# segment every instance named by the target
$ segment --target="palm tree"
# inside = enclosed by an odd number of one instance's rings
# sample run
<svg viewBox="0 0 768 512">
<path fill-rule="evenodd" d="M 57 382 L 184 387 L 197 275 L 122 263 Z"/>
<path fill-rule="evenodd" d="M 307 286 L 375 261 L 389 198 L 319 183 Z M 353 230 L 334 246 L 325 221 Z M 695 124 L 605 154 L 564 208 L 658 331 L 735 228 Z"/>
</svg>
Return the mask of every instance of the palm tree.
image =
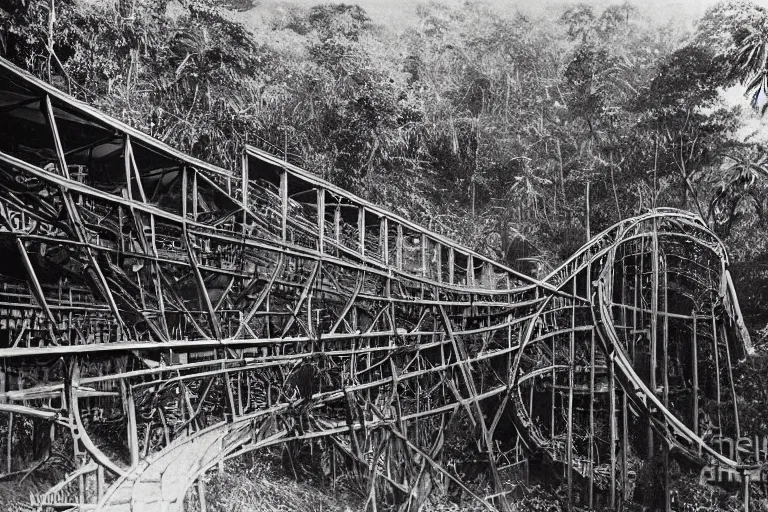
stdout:
<svg viewBox="0 0 768 512">
<path fill-rule="evenodd" d="M 737 57 L 732 69 L 732 73 L 743 82 L 747 82 L 745 95 L 750 97 L 751 106 L 763 115 L 768 107 L 768 23 L 763 19 L 759 26 L 748 26 L 746 30 L 748 31 L 747 35 L 742 39 L 738 49 Z"/>
</svg>

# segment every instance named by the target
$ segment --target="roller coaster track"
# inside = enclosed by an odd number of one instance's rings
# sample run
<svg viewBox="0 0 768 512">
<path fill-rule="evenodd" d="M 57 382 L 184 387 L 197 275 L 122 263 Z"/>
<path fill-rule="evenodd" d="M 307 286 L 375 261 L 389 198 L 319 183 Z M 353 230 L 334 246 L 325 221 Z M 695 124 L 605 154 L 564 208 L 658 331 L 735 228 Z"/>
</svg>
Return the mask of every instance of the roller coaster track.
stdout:
<svg viewBox="0 0 768 512">
<path fill-rule="evenodd" d="M 660 209 L 620 222 L 596 236 L 543 280 L 526 276 L 370 203 L 257 148 L 245 147 L 240 170 L 222 169 L 184 155 L 0 60 L 0 249 L 6 259 L 0 272 L 0 421 L 5 474 L 27 474 L 63 443 L 72 452 L 73 472 L 47 492 L 30 498 L 38 510 L 183 511 L 185 497 L 206 472 L 232 458 L 271 446 L 284 446 L 292 461 L 310 446 L 320 451 L 323 471 L 341 461 L 367 475 L 373 494 L 390 495 L 415 511 L 434 487 L 451 482 L 492 510 L 507 509 L 519 464 L 532 456 L 560 470 L 570 504 L 592 505 L 597 492 L 611 500 L 629 499 L 634 476 L 627 453 L 677 459 L 698 468 L 713 463 L 742 475 L 757 468 L 710 446 L 707 431 L 739 436 L 738 409 L 724 405 L 735 394 L 731 365 L 751 352 L 722 244 L 698 217 L 683 211 Z M 456 424 L 467 427 L 492 484 L 489 493 L 472 490 L 461 474 L 442 464 L 446 432 Z M 573 495 L 576 480 L 589 490 L 588 497 Z"/>
</svg>

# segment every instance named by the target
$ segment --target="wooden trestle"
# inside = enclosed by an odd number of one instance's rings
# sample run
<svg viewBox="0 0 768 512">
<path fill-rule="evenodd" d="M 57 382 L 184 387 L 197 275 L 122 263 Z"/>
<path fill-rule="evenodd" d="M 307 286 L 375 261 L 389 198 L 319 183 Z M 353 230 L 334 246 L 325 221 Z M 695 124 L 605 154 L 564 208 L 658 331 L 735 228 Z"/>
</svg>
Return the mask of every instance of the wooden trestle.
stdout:
<svg viewBox="0 0 768 512">
<path fill-rule="evenodd" d="M 491 509 L 506 509 L 522 457 L 542 456 L 562 471 L 570 505 L 596 506 L 600 495 L 611 502 L 629 498 L 635 474 L 627 453 L 647 457 L 674 454 L 700 466 L 710 460 L 741 473 L 753 467 L 711 448 L 698 426 L 704 415 L 719 428 L 738 423 L 738 411 L 719 407 L 733 385 L 730 364 L 750 350 L 721 242 L 691 213 L 661 209 L 621 222 L 597 236 L 543 280 L 527 277 L 253 147 L 244 148 L 241 168 L 228 171 L 191 158 L 107 116 L 0 60 L 0 362 L 0 419 L 8 433 L 0 451 L 5 472 L 24 474 L 32 441 L 13 419 L 26 416 L 53 446 L 64 441 L 78 467 L 59 485 L 32 499 L 43 510 L 47 504 L 110 511 L 181 510 L 188 489 L 221 461 L 272 445 L 313 446 L 334 462 L 342 459 L 365 470 L 374 496 L 393 496 L 416 507 L 434 487 L 452 482 Z M 441 462 L 445 427 L 463 415 L 470 423 L 493 488 L 474 492 Z M 589 487 L 588 498 L 573 493 L 577 481 Z"/>
</svg>

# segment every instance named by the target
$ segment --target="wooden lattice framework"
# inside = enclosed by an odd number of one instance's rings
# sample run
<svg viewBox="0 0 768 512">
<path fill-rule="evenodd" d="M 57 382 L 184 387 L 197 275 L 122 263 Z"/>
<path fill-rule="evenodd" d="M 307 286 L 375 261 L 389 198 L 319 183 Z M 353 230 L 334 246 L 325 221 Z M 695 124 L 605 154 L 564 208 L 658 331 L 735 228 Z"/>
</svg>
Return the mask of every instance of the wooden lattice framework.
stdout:
<svg viewBox="0 0 768 512">
<path fill-rule="evenodd" d="M 272 445 L 316 445 L 335 468 L 339 459 L 369 475 L 371 498 L 386 492 L 415 509 L 435 486 L 451 481 L 490 509 L 506 509 L 522 454 L 542 456 L 561 469 L 570 504 L 592 505 L 599 491 L 613 503 L 630 492 L 633 472 L 627 454 L 674 456 L 700 467 L 709 461 L 743 474 L 756 467 L 720 454 L 708 444 L 701 423 L 739 437 L 738 411 L 720 406 L 735 391 L 730 364 L 750 351 L 722 243 L 691 213 L 662 209 L 624 221 L 599 234 L 544 280 L 525 276 L 366 201 L 252 146 L 244 150 L 240 169 L 225 170 L 191 158 L 71 98 L 0 59 L 0 362 L 0 418 L 9 434 L 0 444 L 5 473 L 23 475 L 48 456 L 55 441 L 65 439 L 77 469 L 58 485 L 31 500 L 41 510 L 66 509 L 118 511 L 182 510 L 184 496 L 205 472 L 231 458 Z M 443 429 L 460 414 L 468 419 L 494 488 L 487 496 L 477 496 L 442 462 Z M 20 452 L 42 439 L 47 447 L 29 466 L 17 467 Z M 35 439 L 21 440 L 19 421 L 32 422 Z M 588 496 L 573 496 L 576 478 L 590 490 Z"/>
</svg>

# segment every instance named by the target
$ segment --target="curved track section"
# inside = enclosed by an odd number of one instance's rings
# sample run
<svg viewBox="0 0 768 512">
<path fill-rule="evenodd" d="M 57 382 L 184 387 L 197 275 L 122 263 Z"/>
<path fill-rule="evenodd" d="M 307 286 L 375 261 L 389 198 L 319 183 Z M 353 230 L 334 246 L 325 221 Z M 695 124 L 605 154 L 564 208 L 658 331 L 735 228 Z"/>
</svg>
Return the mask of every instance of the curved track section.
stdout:
<svg viewBox="0 0 768 512">
<path fill-rule="evenodd" d="M 736 472 L 752 468 L 710 448 L 708 433 L 739 434 L 738 411 L 728 407 L 734 386 L 730 364 L 750 351 L 722 245 L 694 215 L 660 209 L 620 223 L 601 233 L 544 280 L 522 275 L 255 148 L 245 148 L 240 170 L 226 170 L 195 160 L 71 98 L 0 59 L 0 249 L 10 257 L 0 276 L 0 359 L 9 371 L 0 373 L 0 413 L 11 436 L 1 442 L 7 472 L 22 475 L 63 452 L 71 452 L 72 472 L 50 491 L 32 498 L 38 508 L 122 511 L 181 510 L 187 490 L 209 470 L 231 457 L 281 444 L 292 465 L 313 451 L 318 472 L 346 463 L 368 477 L 372 495 L 417 509 L 433 488 L 449 480 L 493 510 L 509 508 L 508 495 L 518 467 L 532 456 L 560 468 L 572 503 L 590 504 L 595 493 L 630 495 L 634 475 L 627 453 L 668 459 L 671 454 L 699 466 L 712 460 Z M 492 484 L 488 495 L 476 497 L 453 471 L 441 465 L 448 431 L 458 426 L 475 434 L 477 455 Z M 571 492 L 577 479 L 589 488 L 589 497 L 574 497 Z"/>
</svg>

